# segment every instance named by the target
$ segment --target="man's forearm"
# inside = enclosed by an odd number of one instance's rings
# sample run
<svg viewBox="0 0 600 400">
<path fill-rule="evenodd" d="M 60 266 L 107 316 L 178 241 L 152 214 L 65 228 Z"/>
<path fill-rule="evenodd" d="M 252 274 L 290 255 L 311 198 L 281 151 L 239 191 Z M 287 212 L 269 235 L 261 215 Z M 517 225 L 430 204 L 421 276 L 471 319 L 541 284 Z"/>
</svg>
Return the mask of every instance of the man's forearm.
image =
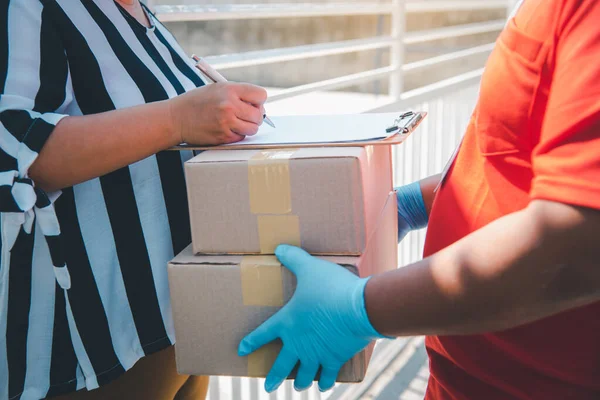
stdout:
<svg viewBox="0 0 600 400">
<path fill-rule="evenodd" d="M 471 334 L 508 329 L 574 307 L 600 300 L 600 269 L 597 264 L 600 257 L 600 250 L 596 243 L 600 230 L 600 215 L 598 211 L 580 209 L 557 203 L 536 202 L 525 210 L 504 217 L 475 232 L 425 260 L 389 273 L 374 277 L 368 282 L 365 293 L 367 311 L 372 324 L 382 334 L 399 336 L 428 334 L 441 335 Z"/>
<path fill-rule="evenodd" d="M 47 191 L 55 191 L 103 175 L 140 160 L 178 143 L 169 125 L 168 108 L 163 101 L 139 106 L 86 116 L 67 117 L 60 121 L 50 136 L 36 160 L 29 170 L 29 174 L 39 187 Z"/>
<path fill-rule="evenodd" d="M 434 190 L 439 183 L 441 178 L 441 174 L 437 174 L 424 179 L 419 182 L 427 214 L 428 215 L 430 214 L 433 203 L 435 196 Z"/>
</svg>

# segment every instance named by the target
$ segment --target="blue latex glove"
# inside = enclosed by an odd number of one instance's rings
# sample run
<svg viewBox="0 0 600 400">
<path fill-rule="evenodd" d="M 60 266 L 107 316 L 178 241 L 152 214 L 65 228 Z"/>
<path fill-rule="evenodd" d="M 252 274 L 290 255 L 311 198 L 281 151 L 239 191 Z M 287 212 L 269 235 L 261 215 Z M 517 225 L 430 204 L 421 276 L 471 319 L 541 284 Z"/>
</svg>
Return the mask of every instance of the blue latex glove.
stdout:
<svg viewBox="0 0 600 400">
<path fill-rule="evenodd" d="M 276 390 L 292 371 L 296 364 L 301 362 L 294 384 L 295 390 L 304 390 L 310 387 L 320 367 L 322 368 L 319 383 L 319 390 L 325 391 L 333 387 L 341 366 L 358 352 L 365 348 L 372 340 L 383 337 L 372 326 L 365 310 L 364 291 L 368 278 L 360 278 L 341 266 L 311 256 L 302 249 L 286 245 L 280 245 L 276 250 L 276 255 L 282 264 L 296 275 L 297 285 L 295 292 L 290 301 L 278 312 L 241 341 L 238 350 L 239 356 L 245 356 L 277 338 L 282 339 L 283 347 L 265 381 L 265 391 L 270 392 Z"/>
<path fill-rule="evenodd" d="M 421 229 L 426 227 L 428 223 L 428 217 L 423 198 L 419 182 L 417 182 L 397 188 L 396 187 L 398 216 L 398 243 L 411 231 Z"/>
</svg>

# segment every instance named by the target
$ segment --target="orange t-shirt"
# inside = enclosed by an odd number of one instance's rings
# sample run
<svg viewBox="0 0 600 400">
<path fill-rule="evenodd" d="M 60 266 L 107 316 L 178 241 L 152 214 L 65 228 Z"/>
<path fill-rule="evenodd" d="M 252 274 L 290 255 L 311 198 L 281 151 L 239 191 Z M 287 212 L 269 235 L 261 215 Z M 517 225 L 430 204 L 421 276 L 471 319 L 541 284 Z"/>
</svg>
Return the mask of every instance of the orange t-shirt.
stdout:
<svg viewBox="0 0 600 400">
<path fill-rule="evenodd" d="M 480 97 L 456 160 L 436 197 L 431 214 L 424 256 L 431 255 L 498 218 L 524 208 L 535 198 L 600 209 L 600 0 L 525 0 L 520 10 L 501 34 L 489 59 L 481 84 Z M 426 342 L 430 359 L 431 375 L 426 399 L 504 400 L 508 399 L 579 400 L 600 399 L 600 304 L 593 304 L 507 331 L 481 335 L 428 337 Z"/>
</svg>

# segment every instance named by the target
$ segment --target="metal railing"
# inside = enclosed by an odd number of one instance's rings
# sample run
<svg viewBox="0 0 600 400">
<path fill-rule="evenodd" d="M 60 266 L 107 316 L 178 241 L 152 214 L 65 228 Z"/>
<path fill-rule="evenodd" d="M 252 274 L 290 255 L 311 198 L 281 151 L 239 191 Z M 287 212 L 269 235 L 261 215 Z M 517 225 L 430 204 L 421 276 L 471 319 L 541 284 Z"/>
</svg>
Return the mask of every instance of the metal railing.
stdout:
<svg viewBox="0 0 600 400">
<path fill-rule="evenodd" d="M 272 49 L 205 57 L 207 61 L 219 69 L 226 69 L 261 65 L 384 48 L 390 48 L 390 65 L 384 67 L 299 86 L 287 89 L 270 98 L 271 102 L 312 92 L 345 88 L 358 84 L 389 78 L 389 92 L 392 97 L 391 107 L 401 106 L 403 93 L 403 73 L 441 65 L 449 61 L 455 61 L 472 56 L 489 53 L 493 47 L 492 43 L 404 65 L 404 47 L 408 45 L 498 31 L 502 29 L 505 20 L 496 20 L 407 33 L 404 28 L 407 16 L 418 13 L 475 10 L 506 9 L 509 0 L 463 1 L 425 1 L 413 2 L 402 0 L 392 0 L 379 2 L 333 3 L 232 4 L 220 5 L 153 5 L 154 10 L 162 21 L 167 22 L 260 19 L 345 16 L 356 15 L 387 15 L 391 17 L 392 30 L 390 35 L 351 40 Z"/>
<path fill-rule="evenodd" d="M 405 19 L 413 14 L 435 12 L 459 12 L 475 10 L 508 10 L 515 0 L 484 0 L 410 1 L 400 0 L 348 3 L 319 3 L 196 5 L 169 6 L 156 4 L 161 0 L 156 0 L 151 5 L 161 20 L 166 22 L 187 21 L 205 21 L 367 15 L 383 15 L 391 17 L 391 32 L 386 35 L 340 41 L 204 57 L 218 69 L 227 69 L 263 65 L 378 49 L 390 49 L 390 65 L 361 72 L 279 90 L 268 99 L 271 103 L 291 99 L 301 95 L 319 93 L 348 87 L 385 78 L 389 79 L 389 95 L 383 104 L 365 107 L 364 112 L 394 112 L 409 108 L 430 112 L 416 134 L 394 150 L 394 184 L 399 185 L 417 180 L 442 170 L 465 129 L 476 101 L 483 68 L 478 68 L 408 91 L 404 91 L 404 75 L 476 56 L 486 56 L 493 48 L 495 43 L 487 43 L 409 63 L 404 62 L 405 46 L 445 39 L 498 32 L 504 27 L 505 20 L 494 20 L 426 30 L 405 32 Z M 262 389 L 262 380 L 224 377 L 212 377 L 209 392 L 210 400 L 223 399 L 340 399 L 377 398 L 397 359 L 411 349 L 410 340 L 399 339 L 378 344 L 365 382 L 358 385 L 339 385 L 332 393 L 322 394 L 315 388 L 301 394 L 293 392 L 291 381 L 287 382 L 275 393 L 268 395 Z M 405 265 L 421 257 L 424 240 L 424 232 L 411 233 L 399 246 L 399 264 Z"/>
</svg>

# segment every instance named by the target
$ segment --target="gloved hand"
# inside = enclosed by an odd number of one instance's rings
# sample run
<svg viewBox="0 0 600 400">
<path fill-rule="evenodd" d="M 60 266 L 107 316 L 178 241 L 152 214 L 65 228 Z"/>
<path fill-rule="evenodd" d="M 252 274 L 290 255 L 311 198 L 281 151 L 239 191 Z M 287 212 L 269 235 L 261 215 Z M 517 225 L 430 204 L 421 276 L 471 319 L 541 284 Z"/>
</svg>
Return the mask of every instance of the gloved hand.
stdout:
<svg viewBox="0 0 600 400">
<path fill-rule="evenodd" d="M 296 275 L 297 285 L 294 295 L 284 307 L 241 341 L 238 350 L 239 356 L 245 356 L 277 338 L 282 339 L 283 347 L 265 381 L 265 391 L 270 392 L 276 390 L 291 372 L 297 363 L 301 362 L 294 384 L 295 390 L 305 390 L 311 386 L 319 368 L 322 368 L 319 383 L 319 390 L 325 391 L 333 387 L 341 366 L 353 356 L 364 348 L 374 339 L 383 337 L 372 327 L 365 309 L 364 291 L 368 278 L 360 278 L 341 266 L 311 256 L 302 249 L 286 245 L 280 245 L 276 250 L 276 255 L 282 264 Z"/>
<path fill-rule="evenodd" d="M 428 217 L 423 198 L 419 182 L 415 182 L 410 184 L 396 188 L 397 193 L 398 225 L 398 243 L 411 231 L 421 229 L 426 227 L 428 223 Z"/>
</svg>

